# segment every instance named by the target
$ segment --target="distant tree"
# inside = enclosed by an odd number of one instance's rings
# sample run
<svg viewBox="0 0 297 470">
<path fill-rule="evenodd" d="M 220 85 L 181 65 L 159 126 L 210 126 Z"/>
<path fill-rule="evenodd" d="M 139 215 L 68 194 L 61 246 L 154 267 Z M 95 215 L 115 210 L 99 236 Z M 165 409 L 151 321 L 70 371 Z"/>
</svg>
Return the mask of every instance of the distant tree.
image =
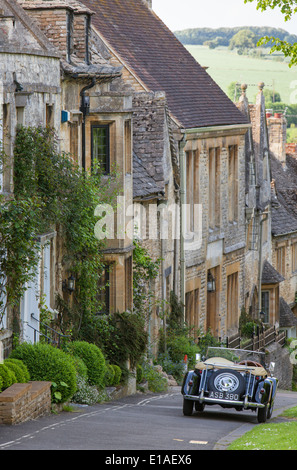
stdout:
<svg viewBox="0 0 297 470">
<path fill-rule="evenodd" d="M 265 88 L 263 92 L 265 99 L 265 103 L 272 102 L 281 102 L 281 98 L 280 93 L 277 92 L 270 89 Z"/>
<path fill-rule="evenodd" d="M 289 66 L 297 65 L 297 42 L 295 42 L 290 38 L 286 37 L 282 39 L 278 36 L 264 36 L 259 40 L 258 45 L 272 43 L 271 53 L 275 51 L 281 51 L 285 56 L 291 58 Z M 297 14 L 297 5 L 295 0 L 244 0 L 245 3 L 252 2 L 257 2 L 257 10 L 265 11 L 269 8 L 274 10 L 277 6 L 284 16 L 285 21 L 289 21 L 296 12 Z"/>
<path fill-rule="evenodd" d="M 218 37 L 216 37 L 216 38 L 212 40 L 206 41 L 203 43 L 204 45 L 209 47 L 210 49 L 214 49 L 220 45 L 222 43 L 223 39 L 224 38 Z"/>
<path fill-rule="evenodd" d="M 229 49 L 234 50 L 232 49 L 236 48 L 242 51 L 245 50 L 254 48 L 256 44 L 256 36 L 251 30 L 247 29 L 242 29 L 231 38 L 229 45 Z"/>
<path fill-rule="evenodd" d="M 230 83 L 227 89 L 227 94 L 228 96 L 233 102 L 237 102 L 239 99 L 241 95 L 241 86 L 238 82 L 234 81 Z"/>
</svg>

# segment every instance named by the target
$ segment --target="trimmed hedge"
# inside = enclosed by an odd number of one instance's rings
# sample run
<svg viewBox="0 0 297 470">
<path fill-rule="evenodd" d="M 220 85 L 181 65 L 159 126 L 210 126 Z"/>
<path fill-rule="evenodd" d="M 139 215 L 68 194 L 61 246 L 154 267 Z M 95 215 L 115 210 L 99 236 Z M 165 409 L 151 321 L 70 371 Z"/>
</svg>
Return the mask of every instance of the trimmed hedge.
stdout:
<svg viewBox="0 0 297 470">
<path fill-rule="evenodd" d="M 122 374 L 122 370 L 121 369 L 118 365 L 113 364 L 110 366 L 112 366 L 114 370 L 114 374 L 113 383 L 114 386 L 119 385 L 121 378 Z"/>
<path fill-rule="evenodd" d="M 21 367 L 18 365 L 12 362 L 6 361 L 4 361 L 4 365 L 5 365 L 15 374 L 17 383 L 26 383 L 27 381 L 24 373 Z"/>
<path fill-rule="evenodd" d="M 83 341 L 74 341 L 74 342 L 67 344 L 67 352 L 69 352 L 76 356 L 80 357 L 83 361 L 87 367 L 88 371 L 88 380 L 90 385 L 95 385 L 101 388 L 104 388 L 105 384 L 106 365 L 104 356 L 100 348 L 99 348 L 94 344 Z"/>
<path fill-rule="evenodd" d="M 33 345 L 28 343 L 22 343 L 11 353 L 10 357 L 22 360 L 27 367 L 32 381 L 51 381 L 53 384 L 51 392 L 52 394 L 52 402 L 64 402 L 70 399 L 76 391 L 76 370 L 73 363 L 73 359 L 64 352 L 48 344 L 41 343 L 37 343 Z"/>
<path fill-rule="evenodd" d="M 3 364 L 5 363 L 1 363 L 0 366 L 0 376 L 2 380 L 2 386 L 1 391 L 2 391 L 11 386 L 12 384 L 17 382 L 16 376 L 14 372 L 5 365 Z"/>
<path fill-rule="evenodd" d="M 4 364 L 8 366 L 10 363 L 15 364 L 21 368 L 24 376 L 25 378 L 25 382 L 31 381 L 30 380 L 30 375 L 27 367 L 24 363 L 24 362 L 18 359 L 10 357 L 9 356 L 6 360 L 5 358 Z"/>
</svg>

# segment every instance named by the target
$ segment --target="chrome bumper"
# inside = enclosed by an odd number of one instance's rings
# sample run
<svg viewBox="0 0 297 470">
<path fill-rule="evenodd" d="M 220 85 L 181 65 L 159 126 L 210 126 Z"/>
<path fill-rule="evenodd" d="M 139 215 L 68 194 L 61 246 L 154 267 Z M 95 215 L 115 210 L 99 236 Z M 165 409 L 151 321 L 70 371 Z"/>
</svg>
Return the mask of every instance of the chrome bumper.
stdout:
<svg viewBox="0 0 297 470">
<path fill-rule="evenodd" d="M 267 405 L 255 402 L 250 402 L 246 399 L 242 401 L 230 400 L 214 398 L 204 397 L 206 396 L 186 395 L 187 394 L 183 395 L 184 399 L 195 401 L 201 403 L 211 403 L 221 405 L 221 404 L 233 406 L 240 406 L 244 408 L 263 408 Z"/>
</svg>

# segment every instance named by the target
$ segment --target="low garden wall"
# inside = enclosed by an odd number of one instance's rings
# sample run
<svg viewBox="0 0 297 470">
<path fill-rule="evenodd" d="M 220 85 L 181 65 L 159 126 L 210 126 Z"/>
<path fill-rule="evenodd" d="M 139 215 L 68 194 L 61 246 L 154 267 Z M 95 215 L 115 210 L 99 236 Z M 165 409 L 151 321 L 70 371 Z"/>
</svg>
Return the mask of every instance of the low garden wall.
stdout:
<svg viewBox="0 0 297 470">
<path fill-rule="evenodd" d="M 18 424 L 31 419 L 35 419 L 51 412 L 51 382 L 29 382 L 27 383 L 15 383 L 0 393 L 0 424 Z"/>
</svg>

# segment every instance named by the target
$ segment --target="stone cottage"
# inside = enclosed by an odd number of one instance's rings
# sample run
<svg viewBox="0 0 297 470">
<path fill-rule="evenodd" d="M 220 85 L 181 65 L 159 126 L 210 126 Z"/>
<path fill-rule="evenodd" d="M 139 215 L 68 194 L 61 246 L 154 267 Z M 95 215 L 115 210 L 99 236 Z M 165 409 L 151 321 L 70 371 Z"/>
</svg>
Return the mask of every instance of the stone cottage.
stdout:
<svg viewBox="0 0 297 470">
<path fill-rule="evenodd" d="M 9 198 L 13 196 L 13 150 L 17 125 L 33 126 L 46 125 L 50 116 L 53 125 L 59 130 L 60 124 L 60 107 L 61 97 L 60 74 L 60 57 L 59 53 L 31 19 L 24 11 L 16 1 L 1 0 L 0 5 L 0 135 L 7 161 L 1 171 L 1 194 Z M 32 325 L 31 313 L 35 312 L 36 302 L 36 295 L 45 295 L 48 303 L 52 304 L 54 285 L 54 277 L 46 275 L 55 257 L 55 248 L 54 244 L 55 232 L 40 235 L 39 241 L 40 251 L 40 261 L 36 283 L 29 284 L 20 305 L 20 311 L 13 311 L 9 306 L 0 322 L 1 337 L 5 356 L 11 348 L 13 322 L 19 323 L 20 333 L 24 339 L 33 340 L 34 330 L 28 325 Z"/>
<path fill-rule="evenodd" d="M 250 125 L 248 119 L 229 99 L 155 14 L 152 10 L 150 1 L 140 0 L 109 1 L 97 0 L 83 0 L 82 3 L 93 11 L 92 26 L 103 47 L 111 55 L 110 62 L 115 66 L 121 66 L 124 85 L 133 91 L 133 146 L 136 160 L 140 166 L 146 181 L 140 196 L 138 184 L 134 186 L 135 203 L 147 204 L 153 199 L 161 216 L 158 223 L 166 221 L 166 227 L 172 230 L 173 236 L 163 232 L 165 226 L 159 225 L 159 240 L 146 239 L 145 243 L 154 257 L 162 255 L 163 263 L 156 287 L 160 300 L 168 300 L 168 293 L 173 289 L 185 306 L 185 319 L 194 329 L 196 336 L 198 329 L 205 331 L 209 328 L 216 337 L 223 337 L 237 329 L 241 306 L 244 301 L 245 206 L 244 180 L 245 176 L 245 134 Z M 160 324 L 157 308 L 152 316 L 154 324 Z M 172 213 L 175 208 L 173 221 L 165 218 Z"/>
<path fill-rule="evenodd" d="M 105 272 L 102 277 L 102 284 L 105 288 L 102 293 L 102 313 L 132 310 L 132 238 L 127 235 L 128 219 L 121 219 L 122 213 L 126 214 L 132 205 L 132 94 L 120 86 L 111 87 L 113 82 L 121 83 L 122 65 L 115 66 L 110 63 L 109 54 L 103 50 L 92 30 L 93 11 L 82 3 L 75 0 L 55 1 L 45 1 L 41 0 L 23 1 L 18 2 L 36 23 L 61 56 L 61 121 L 60 128 L 61 150 L 70 153 L 82 168 L 89 171 L 96 161 L 102 166 L 106 180 L 113 178 L 112 174 L 116 171 L 119 194 L 123 195 L 119 202 L 119 209 L 117 213 L 112 214 L 114 231 L 108 236 L 108 243 L 104 252 Z M 63 279 L 69 277 L 62 264 L 63 253 L 59 252 L 57 258 L 56 273 L 60 280 L 59 288 L 62 293 Z M 102 215 L 99 208 L 97 216 Z"/>
<path fill-rule="evenodd" d="M 285 146 L 286 138 L 286 122 L 284 116 L 274 116 L 266 112 L 263 93 L 264 83 L 260 82 L 255 104 L 249 104 L 246 95 L 246 85 L 242 85 L 242 95 L 238 104 L 239 109 L 250 119 L 252 126 L 246 135 L 246 219 L 245 294 L 244 310 L 255 319 L 260 320 L 265 324 L 287 330 L 289 336 L 296 334 L 296 319 L 291 309 L 295 304 L 296 276 L 294 262 L 294 243 L 297 225 L 294 200 L 294 187 L 295 181 L 294 170 L 287 167 Z M 288 156 L 289 164 L 294 165 L 294 160 Z"/>
</svg>

